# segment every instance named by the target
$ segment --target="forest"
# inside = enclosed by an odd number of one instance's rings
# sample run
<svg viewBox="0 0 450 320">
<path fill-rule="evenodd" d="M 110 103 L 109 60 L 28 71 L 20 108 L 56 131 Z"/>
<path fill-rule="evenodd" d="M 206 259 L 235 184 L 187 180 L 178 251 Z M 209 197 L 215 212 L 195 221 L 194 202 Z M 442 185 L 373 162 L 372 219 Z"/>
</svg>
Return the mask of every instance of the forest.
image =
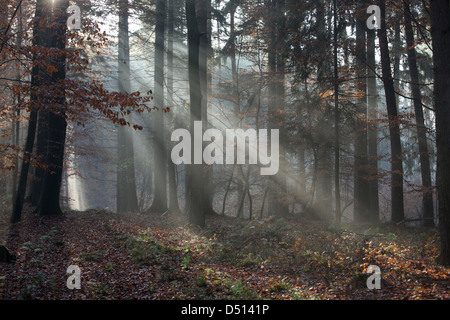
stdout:
<svg viewBox="0 0 450 320">
<path fill-rule="evenodd" d="M 446 0 L 79 0 L 0 0 L 0 300 L 421 300 L 450 300 L 450 2 Z M 268 313 L 268 306 L 258 305 L 229 312 Z M 207 311 L 184 304 L 180 314 Z"/>
</svg>

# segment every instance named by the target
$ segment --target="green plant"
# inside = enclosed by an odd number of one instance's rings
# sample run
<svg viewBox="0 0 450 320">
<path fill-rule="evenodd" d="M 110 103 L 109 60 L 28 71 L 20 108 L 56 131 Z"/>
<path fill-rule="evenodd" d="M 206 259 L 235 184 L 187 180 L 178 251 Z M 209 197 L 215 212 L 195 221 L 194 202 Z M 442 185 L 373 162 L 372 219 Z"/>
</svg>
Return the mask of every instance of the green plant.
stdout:
<svg viewBox="0 0 450 320">
<path fill-rule="evenodd" d="M 190 267 L 191 259 L 190 255 L 186 255 L 181 262 L 181 265 L 183 269 L 188 269 Z"/>
</svg>

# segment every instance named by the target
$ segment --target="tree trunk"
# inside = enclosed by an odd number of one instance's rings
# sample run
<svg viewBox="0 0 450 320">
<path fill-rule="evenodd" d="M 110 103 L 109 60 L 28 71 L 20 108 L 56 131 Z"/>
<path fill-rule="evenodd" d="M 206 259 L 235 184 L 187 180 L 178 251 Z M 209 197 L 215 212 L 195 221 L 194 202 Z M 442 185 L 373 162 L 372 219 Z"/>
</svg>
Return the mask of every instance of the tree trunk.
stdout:
<svg viewBox="0 0 450 320">
<path fill-rule="evenodd" d="M 237 7 L 236 2 L 231 5 L 230 11 L 230 41 L 231 45 L 230 52 L 231 67 L 232 81 L 232 89 L 231 96 L 233 101 L 234 107 L 234 124 L 236 127 L 241 125 L 242 120 L 240 114 L 240 102 L 238 82 L 238 75 L 236 53 L 236 47 L 235 24 L 235 15 Z M 241 165 L 237 164 L 236 166 L 238 171 L 236 175 L 237 185 L 238 204 L 244 201 L 246 196 L 244 188 L 243 177 L 241 173 L 242 171 Z M 238 206 L 236 217 L 241 217 L 243 214 L 243 206 Z"/>
<path fill-rule="evenodd" d="M 375 51 L 375 30 L 368 30 L 367 35 L 367 73 L 368 71 L 367 80 L 368 110 L 368 124 L 367 128 L 368 150 L 368 169 L 369 179 L 368 183 L 369 201 L 369 210 L 370 220 L 373 224 L 379 221 L 379 214 L 378 177 L 378 153 L 377 130 L 377 103 L 378 99 L 377 84 L 375 69 L 376 68 Z"/>
<path fill-rule="evenodd" d="M 208 102 L 210 90 L 211 73 L 208 67 L 208 63 L 211 53 L 211 32 L 210 28 L 211 26 L 210 22 L 211 14 L 211 0 L 198 0 L 198 7 L 197 16 L 200 35 L 199 67 L 200 69 L 200 78 L 202 94 L 202 113 L 203 129 L 205 130 L 209 129 L 208 112 L 209 103 Z M 213 190 L 212 185 L 213 169 L 213 165 L 205 166 L 204 175 L 204 183 L 203 188 L 204 210 L 207 215 L 215 214 L 212 204 L 213 196 L 212 194 Z"/>
<path fill-rule="evenodd" d="M 357 7 L 356 32 L 356 73 L 357 77 L 356 88 L 358 98 L 356 107 L 357 109 L 356 118 L 355 147 L 354 156 L 355 160 L 354 177 L 354 219 L 358 222 L 365 222 L 369 220 L 368 207 L 368 190 L 367 167 L 368 162 L 367 145 L 367 108 L 366 59 L 366 41 L 364 13 L 365 9 L 364 3 L 360 3 Z"/>
<path fill-rule="evenodd" d="M 170 109 L 173 110 L 174 104 L 173 96 L 174 84 L 174 67 L 174 22 L 175 24 L 174 17 L 175 7 L 174 0 L 168 0 L 168 18 L 167 25 L 168 29 L 167 60 L 167 93 L 168 99 L 167 104 Z M 179 205 L 178 199 L 177 190 L 176 167 L 173 162 L 169 160 L 168 163 L 168 181 L 169 195 L 168 193 L 169 200 L 168 211 L 171 213 L 178 213 L 181 211 Z M 173 124 L 175 120 L 173 112 L 168 112 L 169 120 L 170 124 Z"/>
<path fill-rule="evenodd" d="M 235 168 L 236 167 L 236 163 L 233 164 L 233 165 L 231 174 L 226 187 L 224 196 L 222 204 L 222 208 L 221 215 L 223 215 L 225 214 L 226 204 L 227 198 L 230 190 L 231 184 L 233 180 Z"/>
<path fill-rule="evenodd" d="M 272 19 L 269 32 L 272 32 L 270 47 L 268 55 L 269 62 L 268 63 L 269 72 L 271 79 L 269 82 L 269 117 L 268 130 L 276 129 L 280 131 L 279 162 L 279 169 L 277 173 L 269 178 L 268 209 L 269 213 L 279 217 L 286 217 L 289 213 L 286 172 L 287 168 L 285 153 L 285 149 L 283 142 L 286 138 L 285 128 L 282 125 L 282 117 L 284 109 L 285 103 L 285 65 L 284 50 L 286 23 L 286 18 L 283 13 L 284 13 L 285 4 L 284 0 L 273 0 L 272 3 L 273 12 L 279 13 L 270 19 Z"/>
<path fill-rule="evenodd" d="M 37 101 L 40 95 L 41 73 L 42 71 L 37 60 L 38 57 L 35 51 L 33 58 L 33 64 L 31 74 L 31 94 L 30 98 L 31 102 L 31 107 L 28 124 L 27 134 L 24 153 L 21 168 L 17 189 L 16 196 L 14 200 L 13 210 L 11 218 L 11 222 L 15 223 L 20 221 L 27 185 L 29 168 L 33 150 L 37 124 L 38 107 L 39 108 Z M 43 9 L 46 1 L 44 0 L 37 0 L 33 25 L 33 46 L 36 48 L 44 43 L 45 34 L 44 36 L 45 29 L 42 31 L 41 24 L 41 19 L 43 19 L 44 13 Z"/>
<path fill-rule="evenodd" d="M 386 11 L 385 0 L 379 0 L 379 4 L 381 11 L 381 27 L 378 31 L 378 35 L 380 44 L 382 71 L 382 75 L 386 99 L 387 111 L 388 116 L 391 148 L 391 204 L 391 218 L 393 222 L 398 222 L 404 220 L 404 206 L 403 183 L 403 174 L 402 151 L 398 113 L 394 88 L 394 83 L 391 72 L 391 63 L 389 51 L 388 42 L 386 31 L 386 21 L 385 17 Z"/>
<path fill-rule="evenodd" d="M 338 66 L 338 34 L 337 25 L 338 15 L 337 0 L 333 0 L 334 18 L 333 34 L 334 38 L 333 48 L 334 76 L 334 130 L 335 136 L 334 147 L 335 157 L 334 161 L 335 189 L 335 222 L 339 225 L 341 222 L 341 206 L 340 183 L 340 141 L 339 136 L 340 132 L 339 123 L 340 114 L 339 109 L 339 89 Z"/>
<path fill-rule="evenodd" d="M 196 13 L 196 5 L 195 0 L 186 0 L 186 12 L 188 32 L 189 77 L 190 97 L 190 128 L 191 136 L 194 137 L 194 123 L 197 121 L 202 121 L 202 94 L 201 90 L 199 66 L 200 36 Z M 197 164 L 194 162 L 190 166 L 189 178 L 191 180 L 189 185 L 191 189 L 189 193 L 190 197 L 189 206 L 189 223 L 194 226 L 205 227 L 205 217 L 203 197 L 204 193 L 202 189 L 203 182 L 203 164 Z M 192 156 L 194 153 L 194 143 L 192 143 L 191 148 Z"/>
<path fill-rule="evenodd" d="M 21 107 L 22 101 L 21 92 L 19 91 L 16 96 L 17 100 L 16 113 L 16 118 L 14 122 L 13 139 L 13 144 L 18 148 L 20 141 L 20 121 Z M 14 170 L 13 174 L 12 185 L 13 192 L 12 193 L 12 204 L 14 207 L 14 202 L 16 198 L 17 188 L 18 175 L 19 171 L 19 160 L 18 158 L 19 154 L 16 150 Z M 23 18 L 23 12 L 21 4 L 19 9 L 18 24 L 18 31 L 16 44 L 18 48 L 22 47 Z M 18 64 L 17 69 L 16 79 L 19 83 L 21 80 L 21 69 Z"/>
<path fill-rule="evenodd" d="M 436 123 L 437 165 L 437 172 L 436 176 L 437 182 L 439 219 L 440 241 L 440 255 L 439 260 L 442 265 L 450 266 L 450 163 L 450 65 L 448 61 L 450 54 L 450 4 L 448 0 L 432 0 L 431 5 L 432 34 L 433 46 L 434 78 L 434 93 L 436 117 Z"/>
<path fill-rule="evenodd" d="M 396 23 L 394 31 L 393 50 L 393 70 L 394 86 L 394 90 L 396 94 L 396 103 L 399 107 L 399 95 L 398 93 L 400 89 L 400 72 L 401 52 L 402 48 L 401 37 L 400 23 Z M 395 19 L 396 21 L 401 19 L 400 15 L 395 14 Z"/>
<path fill-rule="evenodd" d="M 42 109 L 38 112 L 37 128 L 37 132 L 36 141 L 35 156 L 43 162 L 47 153 L 49 128 L 49 114 L 48 110 Z M 37 205 L 39 201 L 41 193 L 42 187 L 43 176 L 45 171 L 42 167 L 38 166 L 34 168 L 34 172 L 33 177 L 31 181 L 30 192 L 30 199 L 27 198 L 27 201 L 30 200 L 32 205 Z"/>
<path fill-rule="evenodd" d="M 155 104 L 158 109 L 153 116 L 154 120 L 153 128 L 154 132 L 154 195 L 152 204 L 149 210 L 152 213 L 162 213 L 166 212 L 168 208 L 167 199 L 167 156 L 164 139 L 165 135 L 164 116 L 163 112 L 164 106 L 164 65 L 165 43 L 164 39 L 166 8 L 166 0 L 157 0 L 156 5 L 155 49 L 155 73 L 154 94 Z"/>
<path fill-rule="evenodd" d="M 60 206 L 60 195 L 63 167 L 67 123 L 65 117 L 66 108 L 65 95 L 65 78 L 66 74 L 65 70 L 66 56 L 65 52 L 67 15 L 66 12 L 69 2 L 68 0 L 55 1 L 54 14 L 55 27 L 51 30 L 52 42 L 52 48 L 56 49 L 58 54 L 53 63 L 57 70 L 52 76 L 52 84 L 55 88 L 53 94 L 54 108 L 50 109 L 49 118 L 48 146 L 45 164 L 48 168 L 44 173 L 40 198 L 37 209 L 37 213 L 41 215 L 57 215 L 62 214 Z"/>
<path fill-rule="evenodd" d="M 45 108 L 41 108 L 38 110 L 37 129 L 37 134 L 35 144 L 35 155 L 43 165 L 45 161 L 48 150 L 49 126 L 49 111 Z M 30 186 L 30 193 L 26 200 L 30 200 L 32 205 L 36 206 L 39 201 L 42 189 L 43 178 L 45 169 L 41 166 L 36 166 L 33 171 L 33 177 Z M 51 21 L 52 4 L 50 0 L 46 0 L 44 4 L 41 22 L 44 25 L 49 25 Z M 41 37 L 41 44 L 44 49 L 50 47 L 49 30 L 46 30 Z M 42 105 L 47 105 L 52 103 L 48 100 L 52 97 L 48 97 L 44 92 L 40 97 Z M 52 76 L 43 76 L 41 79 L 41 85 L 51 85 L 49 79 Z"/>
<path fill-rule="evenodd" d="M 135 175 L 134 155 L 133 132 L 128 126 L 124 126 L 118 125 L 118 132 L 117 169 L 117 205 L 116 212 L 136 212 L 138 209 L 138 204 Z M 118 52 L 119 71 L 118 78 L 118 86 L 121 93 L 131 93 L 130 70 L 130 47 L 129 47 L 128 0 L 119 0 L 119 29 Z"/>
<path fill-rule="evenodd" d="M 422 104 L 422 99 L 419 82 L 419 73 L 417 65 L 417 61 L 415 48 L 414 37 L 411 20 L 411 12 L 408 0 L 404 0 L 403 3 L 404 8 L 405 30 L 409 69 L 410 69 L 411 85 L 411 89 L 413 100 L 419 146 L 419 153 L 421 169 L 422 186 L 423 190 L 422 198 L 424 226 L 434 227 L 434 212 L 431 175 L 427 137 Z"/>
<path fill-rule="evenodd" d="M 321 214 L 321 218 L 327 219 L 332 217 L 332 210 L 333 206 L 332 201 L 332 171 L 333 161 L 332 150 L 334 146 L 334 138 L 332 135 L 334 131 L 333 126 L 334 121 L 330 116 L 328 110 L 330 106 L 326 105 L 324 107 L 325 112 L 322 117 L 323 121 L 321 132 L 320 145 L 316 159 L 318 162 L 316 168 L 318 169 L 316 177 L 315 188 L 316 199 L 315 202 L 316 207 Z M 329 86 L 328 72 L 331 71 L 332 65 L 328 61 L 328 57 L 333 58 L 329 55 L 330 45 L 330 41 L 327 30 L 326 14 L 326 1 L 321 0 L 317 2 L 316 16 L 317 22 L 317 47 L 316 54 L 318 58 L 317 67 L 317 80 L 322 91 Z"/>
</svg>

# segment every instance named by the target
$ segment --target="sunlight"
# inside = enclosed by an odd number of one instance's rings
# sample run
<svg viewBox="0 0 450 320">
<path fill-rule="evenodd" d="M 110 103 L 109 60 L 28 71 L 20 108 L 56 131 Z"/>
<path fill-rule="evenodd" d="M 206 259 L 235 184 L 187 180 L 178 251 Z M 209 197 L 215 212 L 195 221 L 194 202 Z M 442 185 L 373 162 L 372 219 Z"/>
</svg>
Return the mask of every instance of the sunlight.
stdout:
<svg viewBox="0 0 450 320">
<path fill-rule="evenodd" d="M 0 300 L 177 300 L 176 307 L 163 303 L 163 316 L 176 319 L 183 315 L 266 315 L 273 318 L 289 317 L 286 306 L 269 305 L 276 300 L 448 300 L 450 296 L 450 180 L 450 147 L 444 137 L 450 136 L 450 39 L 449 1 L 378 1 L 376 6 L 363 1 L 203 0 L 156 0 L 150 1 L 0 0 L 0 249 Z M 214 301 L 234 301 L 214 306 Z"/>
<path fill-rule="evenodd" d="M 85 199 L 82 182 L 78 177 L 78 176 L 74 174 L 68 173 L 69 174 L 68 179 L 68 190 L 70 202 L 70 208 L 73 210 L 82 211 L 86 209 L 85 204 Z"/>
</svg>

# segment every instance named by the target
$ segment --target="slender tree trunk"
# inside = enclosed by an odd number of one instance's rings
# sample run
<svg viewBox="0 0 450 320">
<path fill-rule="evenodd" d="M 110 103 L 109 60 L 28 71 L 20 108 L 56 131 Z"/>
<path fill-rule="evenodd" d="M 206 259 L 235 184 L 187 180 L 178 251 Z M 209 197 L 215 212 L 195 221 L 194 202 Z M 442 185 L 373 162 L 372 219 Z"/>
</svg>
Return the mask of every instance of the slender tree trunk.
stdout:
<svg viewBox="0 0 450 320">
<path fill-rule="evenodd" d="M 44 109 L 40 109 L 38 113 L 37 128 L 37 133 L 35 145 L 35 156 L 43 162 L 47 153 L 49 128 L 49 111 Z M 45 171 L 43 167 L 38 166 L 34 168 L 33 180 L 31 180 L 30 193 L 30 198 L 27 198 L 27 201 L 30 200 L 32 205 L 37 205 L 40 198 L 42 187 L 43 176 Z"/>
<path fill-rule="evenodd" d="M 323 135 L 321 139 L 316 160 L 318 161 L 317 166 L 317 170 L 315 189 L 314 194 L 316 194 L 315 206 L 321 214 L 321 218 L 332 218 L 333 203 L 332 198 L 333 198 L 332 187 L 333 158 L 332 154 L 334 145 L 334 137 L 332 137 L 334 120 L 330 116 L 328 110 L 330 106 L 326 105 L 324 107 L 325 111 L 323 115 L 322 131 Z M 317 1 L 316 17 L 317 21 L 317 45 L 316 54 L 318 58 L 317 67 L 317 78 L 319 84 L 322 89 L 329 85 L 328 71 L 332 74 L 332 63 L 329 63 L 327 57 L 333 58 L 329 53 L 332 47 L 327 30 L 326 13 L 326 1 L 322 0 Z"/>
<path fill-rule="evenodd" d="M 14 129 L 13 144 L 18 148 L 20 141 L 20 119 L 22 99 L 20 91 L 17 94 L 16 118 L 14 122 Z M 12 197 L 12 201 L 13 207 L 17 194 L 17 185 L 19 169 L 19 158 L 18 160 L 19 154 L 17 150 L 16 155 L 12 183 L 12 190 L 13 188 Z M 16 44 L 18 48 L 22 47 L 23 18 L 22 4 L 20 5 L 18 19 L 18 29 L 17 40 Z M 18 64 L 17 69 L 16 79 L 19 83 L 21 80 L 21 69 Z"/>
<path fill-rule="evenodd" d="M 393 70 L 394 86 L 394 90 L 396 94 L 396 103 L 399 108 L 399 96 L 398 92 L 400 91 L 400 70 L 401 54 L 402 46 L 401 37 L 400 22 L 397 22 L 394 29 L 393 52 Z M 395 14 L 396 20 L 401 21 L 401 17 L 399 14 Z"/>
<path fill-rule="evenodd" d="M 280 110 L 284 111 L 285 103 L 285 67 L 284 50 L 286 23 L 286 18 L 284 15 L 285 4 L 284 0 L 272 0 L 273 13 L 277 13 L 275 17 L 271 17 L 272 21 L 269 32 L 272 33 L 270 46 L 268 67 L 271 78 L 269 86 L 270 103 L 269 104 L 269 117 L 268 130 L 276 129 L 280 131 L 279 153 L 280 153 L 278 173 L 270 177 L 269 188 L 268 207 L 269 213 L 281 217 L 286 217 L 289 213 L 287 190 L 287 180 L 286 173 L 287 167 L 284 142 L 287 139 L 285 130 L 281 124 L 283 119 L 281 118 L 283 114 Z"/>
<path fill-rule="evenodd" d="M 334 14 L 334 24 L 333 28 L 334 38 L 333 58 L 334 62 L 334 117 L 335 143 L 334 147 L 335 157 L 334 165 L 335 173 L 334 171 L 335 179 L 335 220 L 337 224 L 341 224 L 341 206 L 340 183 L 340 141 L 339 137 L 340 133 L 339 122 L 340 115 L 339 108 L 339 89 L 338 66 L 338 34 L 337 25 L 338 15 L 337 0 L 333 0 Z"/>
<path fill-rule="evenodd" d="M 389 51 L 388 42 L 386 31 L 386 11 L 385 0 L 379 0 L 379 4 L 381 11 L 381 27 L 378 31 L 378 35 L 380 44 L 382 71 L 382 75 L 386 99 L 387 111 L 388 116 L 391 148 L 391 180 L 391 218 L 393 222 L 398 222 L 404 219 L 404 206 L 403 183 L 403 174 L 402 151 L 398 113 L 394 88 L 394 83 L 391 72 L 391 63 Z"/>
<path fill-rule="evenodd" d="M 376 66 L 375 53 L 375 30 L 368 30 L 367 35 L 367 63 L 368 67 L 367 70 L 368 74 L 367 79 L 368 109 L 368 120 L 369 120 L 367 129 L 368 143 L 368 161 L 369 179 L 368 183 L 369 201 L 369 213 L 371 222 L 375 223 L 379 221 L 379 216 L 378 177 L 377 179 L 378 171 L 378 158 L 377 125 L 376 121 L 377 119 L 377 103 L 378 99 L 376 74 L 375 71 Z"/>
<path fill-rule="evenodd" d="M 434 213 L 431 175 L 426 129 L 422 104 L 422 99 L 419 82 L 419 74 L 417 66 L 417 61 L 415 48 L 414 35 L 412 27 L 409 0 L 404 0 L 403 3 L 404 8 L 405 30 L 409 69 L 410 69 L 411 85 L 411 89 L 413 100 L 419 146 L 419 153 L 421 169 L 421 174 L 423 191 L 422 198 L 424 226 L 434 227 Z"/>
<path fill-rule="evenodd" d="M 164 139 L 165 135 L 164 118 L 163 112 L 164 104 L 164 62 L 165 44 L 164 37 L 166 9 L 166 0 L 157 0 L 156 5 L 155 49 L 155 75 L 154 94 L 155 104 L 158 109 L 153 116 L 154 120 L 153 126 L 154 132 L 154 196 L 152 204 L 149 210 L 152 213 L 162 213 L 166 212 L 168 208 L 167 199 L 167 156 Z"/>
<path fill-rule="evenodd" d="M 231 45 L 230 52 L 231 67 L 232 81 L 232 91 L 231 96 L 233 100 L 234 108 L 234 125 L 237 126 L 241 124 L 240 107 L 237 64 L 236 51 L 235 21 L 235 17 L 237 6 L 236 4 L 233 4 L 230 9 L 230 41 Z M 237 164 L 238 171 L 235 176 L 237 181 L 237 186 L 238 204 L 244 201 L 246 196 L 243 183 L 244 177 L 240 173 L 242 172 L 241 165 Z M 238 205 L 237 213 L 236 216 L 240 218 L 243 214 L 243 206 Z"/>
<path fill-rule="evenodd" d="M 260 219 L 262 219 L 264 212 L 265 205 L 267 197 L 268 192 L 269 192 L 268 188 L 266 188 L 264 192 L 264 194 L 261 207 L 260 212 Z"/>
<path fill-rule="evenodd" d="M 202 95 L 202 113 L 203 129 L 207 130 L 209 127 L 208 115 L 210 83 L 211 73 L 208 67 L 208 63 L 211 52 L 211 32 L 210 28 L 211 8 L 211 0 L 198 0 L 198 7 L 197 16 L 200 35 L 200 43 L 199 60 L 200 76 Z M 205 214 L 210 215 L 215 213 L 212 206 L 212 180 L 213 169 L 213 165 L 205 166 L 203 191 L 204 207 Z"/>
<path fill-rule="evenodd" d="M 366 8 L 363 2 L 357 5 L 356 34 L 356 71 L 357 79 L 356 88 L 358 97 L 357 102 L 356 127 L 355 140 L 355 150 L 354 155 L 355 159 L 354 196 L 354 220 L 360 222 L 365 222 L 369 220 L 368 211 L 368 190 L 367 167 L 368 162 L 367 145 L 367 106 L 366 63 L 366 45 L 365 22 L 363 14 Z"/>
<path fill-rule="evenodd" d="M 135 174 L 133 134 L 132 129 L 127 126 L 118 125 L 118 132 L 117 169 L 117 193 L 116 197 L 117 203 L 117 212 L 134 212 L 138 211 L 138 204 Z M 119 31 L 118 56 L 119 66 L 118 85 L 121 93 L 131 93 L 130 66 L 129 27 L 128 20 L 129 16 L 128 9 L 128 0 L 119 0 Z"/>
<path fill-rule="evenodd" d="M 223 200 L 222 207 L 221 215 L 225 215 L 226 203 L 230 189 L 232 181 L 233 181 L 234 173 L 236 165 L 236 163 L 233 164 L 233 165 L 231 174 L 229 179 L 227 185 L 224 196 Z"/>
<path fill-rule="evenodd" d="M 437 165 L 437 171 L 436 178 L 437 182 L 439 219 L 440 241 L 440 253 L 439 262 L 443 265 L 450 266 L 450 163 L 450 65 L 448 61 L 450 54 L 450 4 L 448 0 L 432 0 L 431 5 L 432 35 L 433 45 L 434 77 L 434 93 L 436 117 L 436 125 Z"/>
<path fill-rule="evenodd" d="M 248 186 L 245 180 L 246 177 L 243 168 L 243 166 L 239 166 L 240 172 L 244 180 L 243 187 L 244 188 L 243 193 L 240 198 L 239 201 L 237 213 L 238 211 L 238 213 L 236 217 L 239 218 L 243 218 L 243 212 L 245 200 L 245 198 L 247 194 L 247 190 Z"/>
<path fill-rule="evenodd" d="M 194 137 L 194 123 L 197 121 L 202 121 L 202 94 L 201 90 L 199 66 L 200 44 L 200 35 L 196 13 L 196 5 L 195 0 L 186 0 L 186 12 L 188 32 L 189 77 L 190 97 L 190 126 L 191 136 Z M 204 201 L 203 199 L 204 193 L 202 189 L 204 175 L 203 174 L 203 164 L 195 164 L 195 161 L 190 167 L 190 187 L 189 216 L 189 223 L 194 226 L 205 227 L 205 222 Z M 194 144 L 192 144 L 192 154 L 194 154 Z"/>
<path fill-rule="evenodd" d="M 298 199 L 302 207 L 306 201 L 306 195 L 307 191 L 306 184 L 306 171 L 305 154 L 306 150 L 305 145 L 306 142 L 305 139 L 301 139 L 301 140 L 298 152 L 299 172 L 298 195 Z M 305 75 L 304 81 L 305 103 L 307 111 L 310 110 L 310 97 L 309 93 L 308 80 Z M 298 111 L 298 115 L 300 124 L 303 125 L 303 113 L 302 109 L 303 107 L 299 104 Z"/>
<path fill-rule="evenodd" d="M 236 47 L 235 24 L 235 14 L 236 8 L 233 6 L 230 13 L 230 40 L 231 44 L 230 53 L 231 62 L 232 84 L 232 98 L 238 100 L 238 86 L 237 88 L 238 82 L 237 66 L 236 57 Z M 235 102 L 234 105 L 234 111 L 236 118 L 236 122 L 239 122 L 238 115 L 239 117 L 240 108 L 239 103 Z"/>
<path fill-rule="evenodd" d="M 167 87 L 168 99 L 167 103 L 169 108 L 173 111 L 174 103 L 173 97 L 174 83 L 174 67 L 174 41 L 173 43 L 174 35 L 174 17 L 175 7 L 174 0 L 168 0 L 168 18 L 167 25 L 168 29 L 167 68 Z M 168 209 L 170 213 L 177 213 L 181 212 L 178 201 L 177 189 L 176 168 L 173 162 L 170 159 L 168 162 L 168 167 L 169 207 Z M 175 120 L 174 117 L 173 112 L 169 112 L 169 122 L 172 126 Z"/>
</svg>

